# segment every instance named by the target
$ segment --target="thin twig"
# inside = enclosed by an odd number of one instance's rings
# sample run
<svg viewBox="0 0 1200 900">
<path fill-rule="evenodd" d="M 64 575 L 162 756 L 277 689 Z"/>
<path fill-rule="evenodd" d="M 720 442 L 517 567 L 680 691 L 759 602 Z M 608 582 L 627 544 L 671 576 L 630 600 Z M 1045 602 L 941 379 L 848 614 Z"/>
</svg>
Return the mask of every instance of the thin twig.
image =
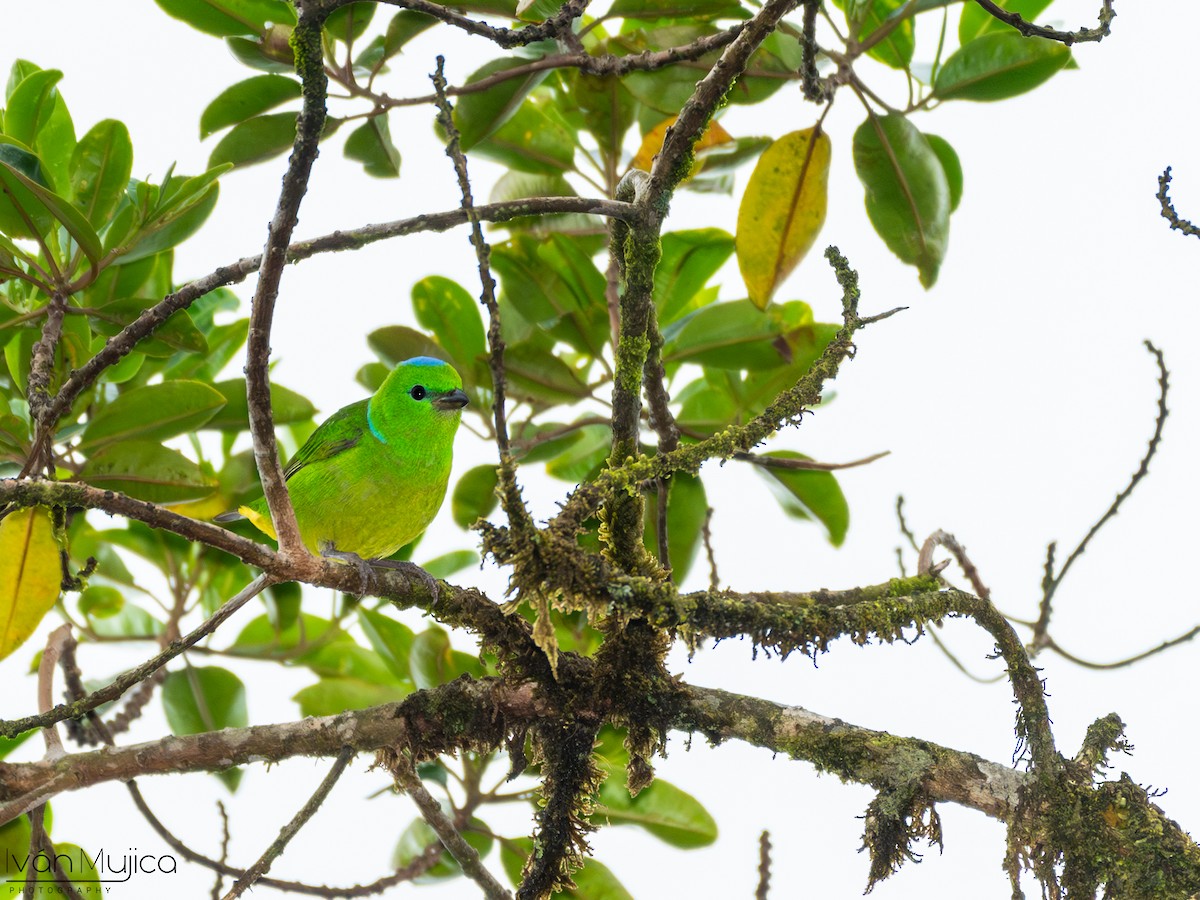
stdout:
<svg viewBox="0 0 1200 900">
<path fill-rule="evenodd" d="M 263 854 L 236 882 L 224 896 L 223 900 L 235 900 L 262 878 L 275 860 L 281 855 L 287 845 L 323 804 L 355 754 L 353 748 L 345 747 L 337 756 L 332 767 L 315 792 L 283 829 Z"/>
<path fill-rule="evenodd" d="M 425 789 L 407 757 L 398 753 L 392 771 L 398 783 L 411 797 L 427 823 L 438 836 L 441 842 L 460 866 L 464 874 L 477 883 L 488 900 L 512 900 L 512 896 L 481 863 L 478 853 L 461 835 L 435 798 Z"/>
<path fill-rule="evenodd" d="M 1181 218 L 1176 211 L 1168 193 L 1171 180 L 1171 168 L 1169 165 L 1159 177 L 1159 189 L 1156 195 L 1160 202 L 1161 208 L 1161 215 L 1169 221 L 1171 230 L 1179 230 L 1186 236 L 1195 236 L 1200 237 L 1200 228 L 1196 227 L 1190 220 Z"/>
<path fill-rule="evenodd" d="M 765 830 L 761 833 L 759 840 L 759 865 L 758 870 L 759 880 L 755 895 L 756 900 L 767 900 L 769 893 L 771 873 L 771 845 L 769 831 Z"/>
<path fill-rule="evenodd" d="M 720 585 L 716 561 L 712 543 L 711 522 L 714 511 L 713 507 L 708 507 L 702 527 L 702 537 L 710 572 L 709 584 L 710 590 L 715 592 L 720 589 Z"/>
<path fill-rule="evenodd" d="M 1046 645 L 1047 635 L 1054 595 L 1073 565 L 1082 555 L 1095 535 L 1113 518 L 1137 486 L 1148 474 L 1148 466 L 1158 450 L 1168 413 L 1167 402 L 1169 390 L 1169 375 L 1163 354 L 1151 341 L 1145 340 L 1144 345 L 1155 360 L 1159 374 L 1158 382 L 1159 386 L 1158 408 L 1154 429 L 1145 453 L 1127 485 L 1116 497 L 1110 506 L 1088 531 L 1057 572 L 1053 572 L 1055 543 L 1049 546 L 1043 582 L 1043 595 L 1039 608 L 1039 614 L 1030 643 L 1034 653 Z"/>
<path fill-rule="evenodd" d="M 222 822 L 222 838 L 219 862 L 223 865 L 227 864 L 230 835 L 229 817 L 223 802 L 218 800 L 216 806 Z M 220 900 L 225 875 L 219 869 L 215 874 L 215 880 L 211 892 L 211 900 Z"/>
<path fill-rule="evenodd" d="M 1059 42 L 1069 46 L 1079 42 L 1098 42 L 1109 36 L 1112 21 L 1115 17 L 1112 0 L 1102 0 L 1102 7 L 1098 17 L 1100 25 L 1094 28 L 1081 28 L 1074 32 L 1065 32 L 1027 22 L 1019 13 L 1010 12 L 997 5 L 993 0 L 975 0 L 978 5 L 995 18 L 1011 26 L 1026 37 L 1039 37 Z"/>
<path fill-rule="evenodd" d="M 866 465 L 890 455 L 890 451 L 883 451 L 860 459 L 842 463 L 825 463 L 812 460 L 807 460 L 771 457 L 747 452 L 734 454 L 733 458 L 740 461 L 749 462 L 760 467 L 802 471 L 833 471 Z"/>
<path fill-rule="evenodd" d="M 926 573 L 932 571 L 932 552 L 938 546 L 942 546 L 952 554 L 970 583 L 975 594 L 983 600 L 990 602 L 991 598 L 990 591 L 983 583 L 980 574 L 966 553 L 965 549 L 953 535 L 939 529 L 929 536 L 921 547 L 918 564 L 918 573 Z"/>
<path fill-rule="evenodd" d="M 38 667 L 38 685 L 37 689 L 39 713 L 46 714 L 53 706 L 53 686 L 54 672 L 58 664 L 64 645 L 72 640 L 70 623 L 60 626 L 50 633 Z M 42 730 L 46 746 L 45 759 L 55 760 L 64 756 L 64 748 L 55 722 L 51 721 Z"/>
<path fill-rule="evenodd" d="M 1168 640 L 1155 647 L 1130 657 L 1112 662 L 1100 663 L 1084 659 L 1076 656 L 1063 649 L 1048 634 L 1045 638 L 1045 648 L 1057 653 L 1064 658 L 1085 668 L 1096 670 L 1106 670 L 1122 668 L 1136 663 L 1172 648 L 1191 641 L 1200 634 L 1200 626 L 1197 626 L 1174 638 Z"/>
<path fill-rule="evenodd" d="M 556 14 L 539 24 L 534 24 L 518 29 L 495 27 L 467 17 L 444 6 L 425 0 L 382 0 L 387 3 L 426 14 L 473 35 L 485 37 L 504 48 L 509 49 L 551 38 L 556 38 L 570 30 L 572 24 L 587 8 L 589 0 L 568 0 Z M 343 0 L 338 5 L 345 5 L 352 0 Z"/>
</svg>

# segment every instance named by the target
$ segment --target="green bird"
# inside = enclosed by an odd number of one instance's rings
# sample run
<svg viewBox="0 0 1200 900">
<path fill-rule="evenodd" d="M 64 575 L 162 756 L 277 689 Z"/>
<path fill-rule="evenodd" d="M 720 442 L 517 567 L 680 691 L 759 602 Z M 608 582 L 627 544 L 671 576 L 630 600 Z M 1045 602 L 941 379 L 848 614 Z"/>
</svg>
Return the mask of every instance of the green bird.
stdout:
<svg viewBox="0 0 1200 900">
<path fill-rule="evenodd" d="M 444 361 L 428 357 L 415 357 L 399 363 L 372 397 L 341 408 L 319 426 L 286 466 L 284 473 L 302 539 L 312 553 L 357 564 L 366 578 L 370 576 L 364 561 L 388 557 L 425 531 L 443 502 L 451 469 L 453 440 L 468 399 L 457 371 Z M 219 523 L 244 518 L 272 538 L 277 538 L 264 497 L 216 518 Z"/>
</svg>

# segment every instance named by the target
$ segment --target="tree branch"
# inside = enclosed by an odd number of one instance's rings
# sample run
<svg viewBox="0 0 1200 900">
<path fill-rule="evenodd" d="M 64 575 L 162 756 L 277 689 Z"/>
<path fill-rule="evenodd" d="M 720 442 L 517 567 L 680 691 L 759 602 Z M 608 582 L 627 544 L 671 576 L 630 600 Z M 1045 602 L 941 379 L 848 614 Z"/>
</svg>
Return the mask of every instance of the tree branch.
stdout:
<svg viewBox="0 0 1200 900">
<path fill-rule="evenodd" d="M 978 5 L 995 18 L 1011 26 L 1025 37 L 1039 37 L 1059 42 L 1069 46 L 1079 42 L 1098 42 L 1109 36 L 1111 24 L 1116 15 L 1113 6 L 1112 0 L 1102 0 L 1102 7 L 1099 16 L 1099 26 L 1094 28 L 1081 28 L 1074 32 L 1066 32 L 1030 23 L 1023 19 L 1019 13 L 1009 12 L 990 0 L 975 0 Z"/>
<path fill-rule="evenodd" d="M 1156 195 L 1161 204 L 1161 215 L 1169 221 L 1171 230 L 1179 230 L 1186 236 L 1195 236 L 1200 237 L 1200 228 L 1196 227 L 1190 220 L 1181 218 L 1176 211 L 1169 197 L 1169 187 L 1172 178 L 1170 165 L 1159 178 L 1159 189 Z"/>
<path fill-rule="evenodd" d="M 466 876 L 478 884 L 487 900 L 512 900 L 512 894 L 501 885 L 482 863 L 477 852 L 462 836 L 436 800 L 424 787 L 416 773 L 409 758 L 401 754 L 396 754 L 389 768 L 399 785 L 413 800 L 426 822 L 437 835 L 442 844 L 459 865 Z"/>
</svg>

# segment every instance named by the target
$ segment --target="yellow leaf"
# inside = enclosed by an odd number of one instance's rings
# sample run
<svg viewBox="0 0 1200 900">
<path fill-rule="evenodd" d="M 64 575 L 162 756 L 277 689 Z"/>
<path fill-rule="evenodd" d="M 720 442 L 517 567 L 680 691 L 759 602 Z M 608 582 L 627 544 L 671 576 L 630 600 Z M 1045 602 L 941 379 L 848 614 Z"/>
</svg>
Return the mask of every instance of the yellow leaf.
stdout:
<svg viewBox="0 0 1200 900">
<path fill-rule="evenodd" d="M 48 511 L 38 508 L 30 508 L 13 513 L 0 522 L 0 659 L 5 658 L 26 641 L 55 602 L 60 592 L 61 572 L 58 547 L 55 541 Z"/>
<path fill-rule="evenodd" d="M 210 520 L 222 513 L 230 511 L 233 507 L 232 502 L 219 491 L 205 497 L 194 500 L 165 505 L 163 509 L 196 519 L 206 521 Z"/>
<path fill-rule="evenodd" d="M 650 172 L 654 159 L 661 149 L 666 135 L 667 129 L 675 123 L 676 117 L 671 117 L 661 122 L 645 135 L 638 151 L 629 167 Z M 733 142 L 734 138 L 714 119 L 696 144 L 694 149 L 697 154 L 712 147 Z M 702 161 L 698 161 L 688 176 L 694 175 L 702 166 Z"/>
<path fill-rule="evenodd" d="M 831 145 L 827 135 L 811 128 L 784 135 L 764 151 L 751 176 L 739 208 L 735 246 L 740 269 L 751 299 L 760 309 L 765 309 L 779 284 L 790 274 L 812 246 L 823 224 L 826 214 Z"/>
</svg>

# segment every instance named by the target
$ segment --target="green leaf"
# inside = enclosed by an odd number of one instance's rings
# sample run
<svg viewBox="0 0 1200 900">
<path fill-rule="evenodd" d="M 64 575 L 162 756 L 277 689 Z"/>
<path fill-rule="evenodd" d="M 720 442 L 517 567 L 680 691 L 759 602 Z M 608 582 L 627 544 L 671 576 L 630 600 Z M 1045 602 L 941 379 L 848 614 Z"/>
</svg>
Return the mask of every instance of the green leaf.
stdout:
<svg viewBox="0 0 1200 900">
<path fill-rule="evenodd" d="M 751 58 L 748 73 L 736 82 L 727 95 L 730 102 L 740 104 L 756 104 L 768 98 L 789 82 L 785 79 L 794 77 L 803 64 L 803 53 L 798 37 L 777 31 L 767 37 Z"/>
<path fill-rule="evenodd" d="M 246 166 L 281 155 L 292 148 L 295 137 L 298 112 L 284 112 L 258 116 L 236 124 L 220 141 L 209 156 L 208 165 L 213 167 L 228 163 L 236 167 Z"/>
<path fill-rule="evenodd" d="M 165 631 L 165 625 L 142 608 L 127 602 L 116 614 L 105 618 L 95 619 L 91 622 L 92 629 L 98 637 L 146 639 L 159 636 Z"/>
<path fill-rule="evenodd" d="M 274 74 L 294 75 L 295 71 L 294 55 L 289 42 L 292 29 L 290 25 L 277 25 L 268 30 L 262 37 L 227 37 L 225 41 L 230 53 L 240 62 L 253 69 Z"/>
<path fill-rule="evenodd" d="M 229 670 L 218 667 L 189 667 L 181 670 L 170 672 L 164 681 L 161 690 L 164 708 L 169 726 L 175 735 L 186 735 L 218 731 L 225 728 L 240 728 L 248 725 L 245 687 L 240 678 Z M 240 779 L 240 770 L 230 769 L 218 774 L 231 791 L 235 790 Z"/>
<path fill-rule="evenodd" d="M 282 628 L 265 613 L 248 622 L 231 645 L 230 651 L 241 655 L 265 658 L 285 657 L 290 658 L 300 645 L 311 646 L 335 642 L 349 643 L 353 640 L 349 635 L 339 631 L 333 621 L 302 612 L 294 621 Z"/>
<path fill-rule="evenodd" d="M 522 343 L 507 347 L 504 360 L 511 396 L 546 405 L 569 404 L 588 395 L 587 387 L 571 367 L 556 356 L 546 354 L 542 349 L 527 343 Z"/>
<path fill-rule="evenodd" d="M 402 868 L 410 864 L 424 853 L 426 847 L 440 843 L 437 835 L 423 819 L 415 819 L 402 832 L 392 856 L 392 864 L 397 868 Z M 438 862 L 412 881 L 416 884 L 425 884 L 462 875 L 461 868 L 448 851 L 443 850 Z M 486 824 L 474 816 L 467 827 L 461 830 L 461 834 L 465 841 L 476 850 L 481 859 L 490 852 L 494 841 Z"/>
<path fill-rule="evenodd" d="M 668 548 L 673 580 L 677 583 L 682 583 L 694 561 L 701 543 L 702 529 L 707 516 L 708 504 L 706 493 L 700 478 L 681 473 L 671 476 L 668 496 L 667 519 Z M 657 522 L 657 491 L 648 493 L 645 508 L 645 521 L 644 542 L 647 549 L 657 557 L 658 549 Z"/>
<path fill-rule="evenodd" d="M 841 547 L 849 526 L 849 506 L 833 473 L 811 470 L 792 470 L 755 466 L 756 471 L 767 480 L 785 512 L 792 517 L 804 520 L 815 519 L 825 526 L 830 544 Z M 806 460 L 810 458 L 792 451 L 774 451 L 760 455 L 772 458 Z"/>
<path fill-rule="evenodd" d="M 294 25 L 297 21 L 294 9 L 284 0 L 154 0 L 169 15 L 185 22 L 201 32 L 219 37 L 249 35 L 260 35 L 265 32 L 268 24 Z"/>
<path fill-rule="evenodd" d="M 383 178 L 398 177 L 400 171 L 401 155 L 392 140 L 386 114 L 373 116 L 349 134 L 344 147 L 344 153 L 347 158 L 362 163 L 366 174 Z"/>
<path fill-rule="evenodd" d="M 831 148 L 829 137 L 810 128 L 785 135 L 764 151 L 751 176 L 738 211 L 736 247 L 739 266 L 752 301 L 761 309 L 767 306 L 776 289 L 810 250 L 824 222 L 826 212 Z"/>
<path fill-rule="evenodd" d="M 547 77 L 548 72 L 544 70 L 506 79 L 481 91 L 460 95 L 454 110 L 454 122 L 460 133 L 461 148 L 466 152 L 492 134 L 513 117 L 527 95 Z M 528 65 L 530 59 L 515 56 L 493 60 L 472 73 L 466 80 L 467 85 L 512 69 Z"/>
<path fill-rule="evenodd" d="M 218 131 L 260 115 L 281 104 L 301 97 L 301 85 L 295 78 L 272 74 L 251 77 L 233 85 L 222 92 L 205 108 L 200 119 L 200 136 L 205 138 Z"/>
<path fill-rule="evenodd" d="M 404 45 L 420 34 L 437 24 L 438 20 L 426 14 L 413 10 L 401 9 L 389 22 L 385 36 L 385 53 L 389 57 L 402 49 Z"/>
<path fill-rule="evenodd" d="M 910 16 L 896 26 L 885 39 L 868 50 L 867 54 L 892 68 L 902 70 L 907 68 L 912 62 L 915 46 L 914 19 Z M 859 35 L 859 41 L 865 41 L 881 27 L 891 21 L 893 17 L 905 9 L 908 0 L 874 0 L 866 9 Z"/>
<path fill-rule="evenodd" d="M 109 119 L 97 123 L 75 146 L 70 166 L 72 191 L 75 204 L 94 227 L 99 229 L 106 225 L 124 194 L 132 170 L 133 148 L 126 126 L 120 121 Z"/>
<path fill-rule="evenodd" d="M 1070 48 L 1058 42 L 1037 38 L 1026 38 L 1014 31 L 987 33 L 972 40 L 955 51 L 938 71 L 933 88 L 933 96 L 940 100 L 957 99 L 980 101 L 995 101 L 1018 95 L 1037 87 L 1066 65 L 1071 56 Z"/>
<path fill-rule="evenodd" d="M 934 285 L 947 248 L 950 210 L 950 190 L 945 169 L 925 136 L 903 116 L 893 114 L 881 117 L 872 115 L 856 129 L 853 142 L 853 154 L 856 171 L 866 190 L 866 206 L 869 219 L 890 250 L 904 262 L 917 266 L 922 286 L 928 288 Z"/>
<path fill-rule="evenodd" d="M 423 563 L 422 567 L 433 577 L 437 579 L 445 579 L 469 567 L 478 565 L 480 560 L 478 554 L 470 550 L 460 550 L 448 552 L 433 558 Z"/>
<path fill-rule="evenodd" d="M 728 259 L 734 249 L 734 237 L 721 229 L 709 228 L 665 233 L 662 237 L 662 256 L 654 274 L 654 294 L 660 324 L 665 326 L 698 307 L 694 302 L 699 293 Z"/>
<path fill-rule="evenodd" d="M 360 606 L 357 611 L 359 623 L 373 648 L 382 658 L 393 674 L 399 679 L 410 680 L 409 657 L 414 636 L 413 631 L 403 624 L 380 612 Z"/>
<path fill-rule="evenodd" d="M 609 425 L 588 425 L 576 432 L 577 437 L 569 447 L 562 451 L 548 462 L 546 468 L 547 473 L 553 477 L 573 483 L 581 483 L 594 477 L 604 465 L 610 454 L 612 438 Z"/>
<path fill-rule="evenodd" d="M 210 385 L 195 381 L 169 381 L 162 383 L 135 388 L 120 395 L 111 403 L 99 410 L 87 425 L 80 447 L 91 450 L 116 441 L 139 440 L 162 440 L 196 430 L 210 420 L 225 404 L 225 397 Z"/>
<path fill-rule="evenodd" d="M 226 403 L 215 415 L 204 424 L 204 429 L 237 432 L 249 429 L 247 394 L 245 378 L 238 378 L 216 383 L 211 386 L 221 394 Z M 291 390 L 276 383 L 271 383 L 270 392 L 273 420 L 276 425 L 283 425 L 309 421 L 316 414 L 316 409 L 308 399 Z"/>
<path fill-rule="evenodd" d="M 419 689 L 428 689 L 451 681 L 463 674 L 479 677 L 483 675 L 483 668 L 476 657 L 452 649 L 447 632 L 436 626 L 431 626 L 415 636 L 411 645 L 409 657 L 409 667 L 412 679 Z"/>
<path fill-rule="evenodd" d="M 465 381 L 472 382 L 476 360 L 487 355 L 486 339 L 478 301 L 456 282 L 440 276 L 429 276 L 414 284 L 411 295 L 414 312 L 420 325 L 433 333 L 441 346 L 449 353 L 451 361 Z"/>
<path fill-rule="evenodd" d="M 178 245 L 197 231 L 211 213 L 217 202 L 219 189 L 216 179 L 228 167 L 218 167 L 192 179 L 172 179 L 170 183 L 198 182 L 207 186 L 200 189 L 188 188 L 187 200 L 177 198 L 167 209 L 161 209 L 132 235 L 120 235 L 117 240 L 125 248 L 118 258 L 122 264 L 127 264 L 154 255 Z M 106 249 L 116 249 L 110 241 L 116 228 L 116 223 L 106 236 Z"/>
<path fill-rule="evenodd" d="M 0 659 L 7 657 L 28 639 L 59 596 L 62 576 L 58 545 L 55 540 L 48 511 L 38 507 L 31 507 L 11 513 L 0 522 Z"/>
<path fill-rule="evenodd" d="M 34 223 L 39 232 L 44 235 L 56 224 L 61 224 L 75 240 L 88 259 L 94 263 L 102 256 L 101 243 L 95 231 L 87 220 L 65 198 L 54 193 L 23 173 L 21 169 L 0 158 L 0 183 L 7 195 L 5 202 L 22 209 Z M 23 231 L 9 231 L 10 234 L 20 236 Z M 28 233 L 27 226 L 23 229 L 27 236 L 34 236 Z"/>
<path fill-rule="evenodd" d="M 125 600 L 123 595 L 117 588 L 105 585 L 91 585 L 80 594 L 79 603 L 79 611 L 84 615 L 90 618 L 105 618 L 119 613 L 124 606 Z"/>
<path fill-rule="evenodd" d="M 790 359 L 790 350 L 784 337 L 785 327 L 781 316 L 774 307 L 764 312 L 748 299 L 709 304 L 663 328 L 664 341 L 663 356 L 666 362 L 689 362 L 729 369 L 760 369 L 777 367 Z"/>
<path fill-rule="evenodd" d="M 579 430 L 572 430 L 555 437 L 544 437 L 550 434 L 563 431 L 565 426 L 560 423 L 542 423 L 534 424 L 523 422 L 509 428 L 513 443 L 513 452 L 517 459 L 527 463 L 540 462 L 556 457 L 581 438 Z"/>
<path fill-rule="evenodd" d="M 50 118 L 58 96 L 55 86 L 64 76 L 60 70 L 37 70 L 23 78 L 11 92 L 4 113 L 4 131 L 11 138 L 30 148 L 35 146 L 39 130 Z"/>
<path fill-rule="evenodd" d="M 241 728 L 251 723 L 246 711 L 246 687 L 232 671 L 215 666 L 195 666 L 168 673 L 162 684 L 162 705 L 167 714 L 167 723 L 174 734 L 200 734 L 225 728 Z"/>
<path fill-rule="evenodd" d="M 449 354 L 438 344 L 427 336 L 407 326 L 387 326 L 371 332 L 367 337 L 368 345 L 388 366 L 393 367 L 406 360 L 419 356 L 429 356 L 450 362 Z"/>
<path fill-rule="evenodd" d="M 217 479 L 204 473 L 199 466 L 176 451 L 149 440 L 109 443 L 87 460 L 79 473 L 80 479 L 96 488 L 123 492 L 138 499 L 160 504 L 175 503 L 199 498 L 213 493 L 217 488 Z"/>
<path fill-rule="evenodd" d="M 582 113 L 585 128 L 596 140 L 603 159 L 619 161 L 625 134 L 633 124 L 638 103 L 627 90 L 623 89 L 622 80 L 615 76 L 602 76 L 575 74 L 571 92 Z"/>
<path fill-rule="evenodd" d="M 1005 32 L 1010 30 L 1010 26 L 992 15 L 975 2 L 963 3 L 958 32 L 960 45 L 965 45 L 975 38 L 989 32 Z M 1050 4 L 1051 0 L 997 0 L 997 5 L 1008 11 L 1017 13 L 1028 22 L 1033 22 Z"/>
<path fill-rule="evenodd" d="M 410 693 L 404 686 L 379 684 L 348 677 L 321 678 L 317 683 L 302 689 L 291 698 L 298 703 L 303 716 L 335 715 L 353 709 L 361 709 L 401 700 Z"/>
<path fill-rule="evenodd" d="M 634 798 L 630 797 L 620 770 L 610 770 L 609 776 L 601 786 L 592 820 L 597 823 L 628 824 L 639 826 L 672 846 L 685 849 L 711 845 L 716 839 L 718 834 L 716 822 L 699 801 L 679 788 L 658 778 Z"/>
<path fill-rule="evenodd" d="M 963 171 L 958 155 L 948 141 L 938 135 L 925 134 L 926 139 L 941 163 L 946 176 L 950 195 L 950 209 L 953 213 L 958 207 L 961 200 L 963 189 Z"/>
<path fill-rule="evenodd" d="M 495 509 L 498 501 L 495 492 L 498 480 L 495 465 L 481 465 L 470 469 L 460 477 L 452 493 L 451 502 L 452 517 L 461 528 L 467 529 L 478 520 L 485 518 Z"/>
<path fill-rule="evenodd" d="M 584 860 L 582 868 L 572 873 L 571 877 L 575 884 L 574 889 L 567 889 L 560 896 L 574 900 L 633 900 L 633 895 L 626 890 L 610 869 L 589 856 Z M 529 837 L 502 841 L 500 848 L 500 860 L 506 875 L 514 886 L 520 886 L 525 861 L 533 850 L 533 841 Z"/>
<path fill-rule="evenodd" d="M 518 108 L 511 118 L 475 147 L 476 153 L 515 170 L 536 174 L 559 174 L 573 170 L 576 141 L 574 132 L 550 99 L 536 96 L 525 100 Z"/>
<path fill-rule="evenodd" d="M 366 30 L 369 25 L 375 10 L 376 2 L 354 2 L 341 7 L 329 15 L 325 23 L 326 32 L 334 39 L 348 44 L 358 39 Z"/>
</svg>

